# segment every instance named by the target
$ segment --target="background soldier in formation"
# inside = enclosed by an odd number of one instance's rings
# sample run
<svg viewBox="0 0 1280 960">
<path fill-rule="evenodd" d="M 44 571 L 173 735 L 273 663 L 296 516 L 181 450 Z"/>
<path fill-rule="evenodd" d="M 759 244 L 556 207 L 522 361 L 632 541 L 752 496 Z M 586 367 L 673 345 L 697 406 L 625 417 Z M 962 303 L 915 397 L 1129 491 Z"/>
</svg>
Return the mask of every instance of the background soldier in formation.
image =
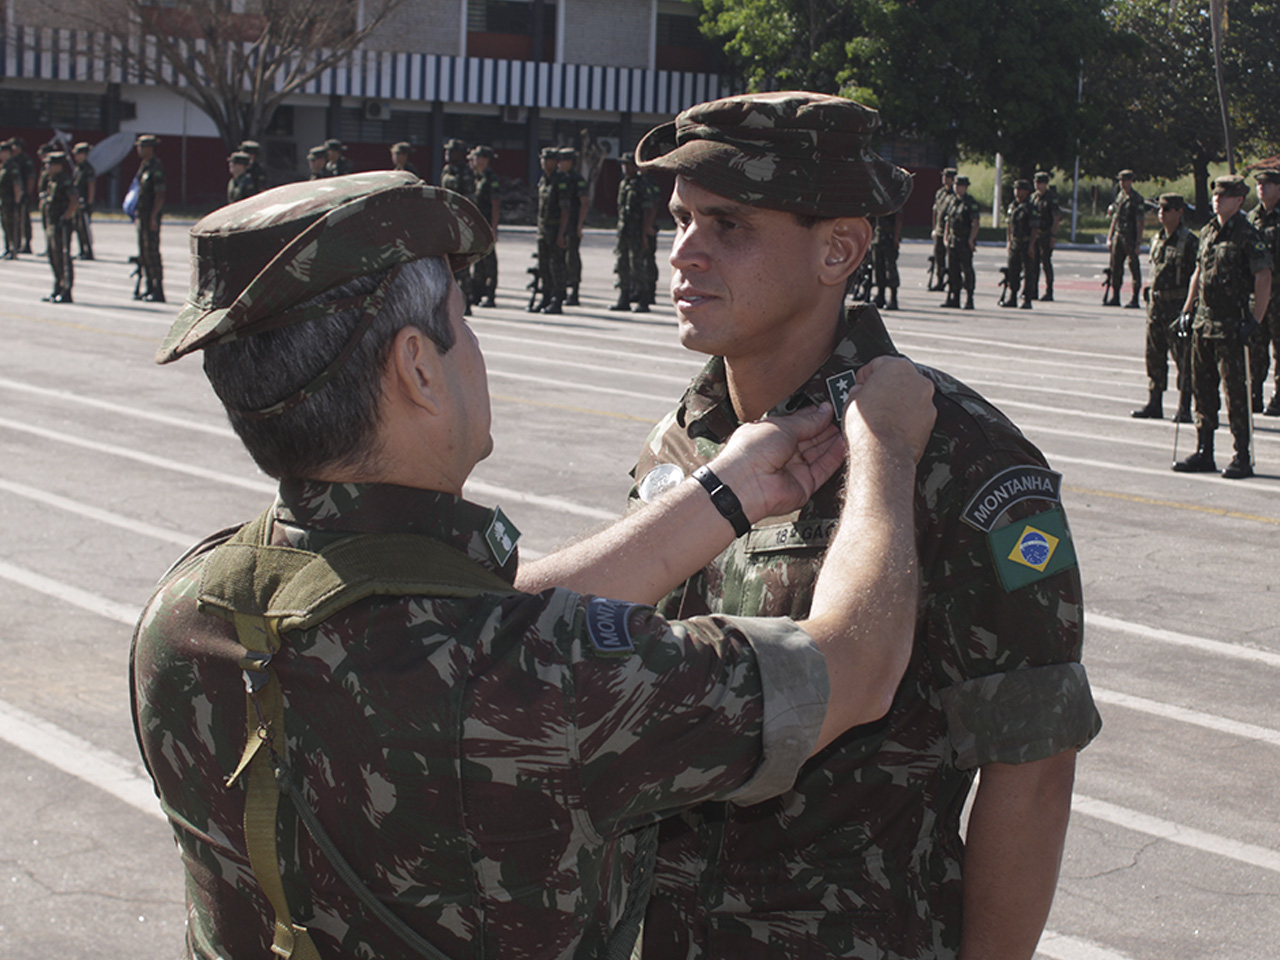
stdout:
<svg viewBox="0 0 1280 960">
<path fill-rule="evenodd" d="M 91 145 L 86 142 L 79 142 L 73 147 L 74 167 L 72 175 L 73 186 L 77 194 L 78 202 L 75 218 L 75 231 L 78 241 L 78 259 L 91 262 L 94 258 L 92 242 L 91 221 L 92 206 L 96 197 L 96 171 L 88 159 Z"/>
<path fill-rule="evenodd" d="M 533 308 L 533 312 L 561 313 L 565 297 L 567 234 L 570 217 L 570 207 L 567 182 L 558 170 L 559 154 L 558 147 L 545 147 L 540 154 L 543 172 L 538 188 L 537 229 L 537 249 L 542 298 Z"/>
<path fill-rule="evenodd" d="M 589 187 L 576 168 L 579 153 L 571 147 L 564 147 L 559 150 L 558 170 L 565 181 L 570 206 L 568 226 L 566 230 L 566 290 L 565 305 L 579 306 L 579 288 L 581 281 L 582 266 L 580 251 L 584 225 L 589 211 Z"/>
<path fill-rule="evenodd" d="M 46 232 L 46 250 L 54 280 L 53 292 L 42 300 L 53 303 L 72 303 L 73 265 L 71 254 L 71 237 L 74 230 L 78 196 L 73 185 L 66 153 L 52 150 L 45 157 L 46 175 L 43 179 L 40 206 Z"/>
<path fill-rule="evenodd" d="M 252 159 L 248 153 L 242 151 L 238 151 L 229 155 L 228 162 L 230 177 L 227 187 L 227 203 L 234 203 L 254 195 L 260 192 L 251 172 Z"/>
<path fill-rule="evenodd" d="M 326 159 L 324 170 L 324 177 L 344 176 L 353 172 L 351 165 L 345 154 L 346 147 L 342 141 L 336 138 L 330 138 L 325 141 Z"/>
<path fill-rule="evenodd" d="M 618 278 L 618 300 L 609 310 L 623 312 L 628 311 L 632 302 L 637 304 L 635 311 L 640 314 L 649 312 L 654 293 L 649 281 L 647 251 L 653 242 L 652 226 L 657 214 L 654 201 L 645 179 L 638 175 L 635 157 L 631 152 L 621 157 L 622 178 L 619 184 L 617 199 L 618 217 L 615 251 L 616 259 L 615 272 Z"/>
<path fill-rule="evenodd" d="M 310 148 L 307 154 L 307 159 L 309 170 L 309 180 L 321 179 L 327 176 L 325 169 L 327 158 L 327 149 L 323 144 Z"/>
<path fill-rule="evenodd" d="M 947 253 L 948 277 L 947 283 L 948 295 L 942 306 L 949 308 L 961 308 L 960 294 L 962 287 L 966 296 L 963 309 L 974 310 L 975 275 L 973 262 L 980 222 L 979 204 L 968 192 L 970 181 L 968 176 L 957 176 L 954 180 L 954 194 L 945 211 L 944 236 Z"/>
<path fill-rule="evenodd" d="M 874 218 L 874 231 L 872 241 L 874 280 L 877 290 L 874 301 L 876 306 L 889 310 L 898 310 L 897 294 L 900 281 L 898 268 L 901 234 L 901 221 L 898 211 Z"/>
<path fill-rule="evenodd" d="M 1111 295 L 1105 304 L 1111 306 L 1120 306 L 1121 289 L 1123 284 L 1124 268 L 1127 261 L 1132 281 L 1132 296 L 1126 307 L 1135 308 L 1139 307 L 1139 295 L 1142 281 L 1139 254 L 1145 216 L 1145 200 L 1133 187 L 1135 172 L 1127 168 L 1117 175 L 1120 191 L 1112 207 L 1112 217 L 1109 229 L 1108 242 L 1110 257 Z"/>
<path fill-rule="evenodd" d="M 32 236 L 31 209 L 36 197 L 37 170 L 32 157 L 27 153 L 24 140 L 20 137 L 14 137 L 10 140 L 12 156 L 19 168 L 22 188 L 16 223 L 18 231 L 19 252 L 28 254 L 32 253 L 31 242 Z"/>
<path fill-rule="evenodd" d="M 1030 286 L 1030 268 L 1031 252 L 1037 240 L 1038 232 L 1034 215 L 1028 198 L 1032 190 L 1031 181 L 1020 179 L 1014 183 L 1014 198 L 1006 212 L 1007 234 L 1007 254 L 1005 291 L 999 303 L 1000 307 L 1015 307 L 1019 305 L 1018 299 L 1019 289 L 1022 289 L 1021 305 L 1023 309 L 1031 309 Z M 1024 268 L 1026 272 L 1026 286 L 1023 286 Z"/>
<path fill-rule="evenodd" d="M 406 171 L 421 178 L 418 168 L 411 162 L 412 145 L 405 140 L 394 144 L 390 149 L 391 160 L 393 165 L 392 169 Z"/>
<path fill-rule="evenodd" d="M 951 273 L 948 262 L 949 249 L 945 239 L 948 209 L 955 192 L 954 188 L 957 174 L 956 168 L 950 167 L 943 170 L 941 185 L 935 194 L 932 212 L 933 268 L 930 280 L 929 290 L 942 290 L 949 281 Z"/>
<path fill-rule="evenodd" d="M 1131 416 L 1142 419 L 1163 419 L 1162 394 L 1167 389 L 1169 352 L 1173 351 L 1179 391 L 1179 406 L 1175 417 L 1178 422 L 1191 422 L 1189 379 L 1189 340 L 1185 337 L 1179 342 L 1171 328 L 1176 322 L 1186 300 L 1189 286 L 1197 265 L 1198 239 L 1183 222 L 1185 202 L 1181 195 L 1166 192 L 1159 199 L 1161 228 L 1153 238 L 1150 250 L 1152 273 L 1148 304 L 1145 359 L 1149 385 L 1149 399 L 1146 406 L 1132 411 Z"/>
<path fill-rule="evenodd" d="M 135 148 L 141 160 L 136 176 L 139 185 L 136 216 L 139 247 L 139 268 L 145 281 L 145 292 L 139 294 L 137 298 L 151 302 L 165 303 L 163 288 L 163 271 L 160 248 L 160 231 L 162 211 L 166 200 L 166 184 L 163 166 L 156 153 L 161 140 L 153 135 L 139 135 L 135 141 Z"/>
<path fill-rule="evenodd" d="M 266 167 L 260 162 L 261 146 L 259 142 L 252 140 L 243 140 L 236 151 L 245 154 L 249 157 L 247 171 L 252 183 L 252 193 L 245 193 L 244 196 L 250 196 L 262 192 L 268 188 Z"/>
<path fill-rule="evenodd" d="M 1052 257 L 1056 243 L 1056 235 L 1061 218 L 1056 189 L 1050 187 L 1050 174 L 1044 170 L 1034 175 L 1034 193 L 1029 197 L 1037 228 L 1037 237 L 1029 267 L 1030 273 L 1028 284 L 1032 300 L 1052 301 L 1054 277 Z M 1041 271 L 1044 275 L 1045 285 L 1044 295 L 1040 294 L 1039 282 Z"/>
<path fill-rule="evenodd" d="M 500 211 L 500 183 L 497 175 L 491 168 L 491 163 L 497 157 L 495 151 L 489 145 L 478 145 L 470 151 L 468 158 L 475 185 L 474 202 L 492 230 L 495 243 L 488 254 L 475 262 L 472 268 L 472 288 L 479 305 L 488 308 L 497 307 L 495 299 L 498 279 L 498 262 L 496 250 L 499 229 Z"/>
<path fill-rule="evenodd" d="M 1270 417 L 1280 416 L 1280 297 L 1273 294 L 1251 347 L 1252 377 L 1252 410 Z M 1254 175 L 1259 203 L 1248 215 L 1249 221 L 1262 236 L 1271 254 L 1274 270 L 1280 266 L 1280 169 L 1258 170 Z M 1264 409 L 1262 403 L 1263 393 L 1270 362 L 1269 349 L 1275 353 L 1275 368 L 1272 397 Z"/>
<path fill-rule="evenodd" d="M 464 140 L 450 137 L 445 143 L 443 148 L 445 160 L 441 172 L 441 186 L 469 199 L 474 196 L 475 182 L 467 157 L 468 145 Z M 475 298 L 471 289 L 470 266 L 465 266 L 454 273 L 455 279 L 462 291 L 465 301 L 465 314 L 470 315 L 470 307 Z"/>
<path fill-rule="evenodd" d="M 1226 176 L 1215 179 L 1213 195 L 1214 216 L 1199 233 L 1198 267 L 1192 277 L 1183 310 L 1184 317 L 1195 310 L 1192 326 L 1192 376 L 1198 444 L 1195 452 L 1172 467 L 1179 472 L 1214 472 L 1214 434 L 1219 423 L 1220 383 L 1225 383 L 1229 423 L 1234 443 L 1234 457 L 1221 476 L 1230 479 L 1252 477 L 1250 396 L 1246 384 L 1246 345 L 1267 312 L 1272 288 L 1272 257 L 1263 238 L 1240 211 L 1249 188 L 1241 176 Z"/>
<path fill-rule="evenodd" d="M 20 214 L 24 184 L 21 165 L 14 155 L 12 140 L 5 140 L 0 146 L 0 217 L 2 221 L 4 240 L 4 248 L 3 259 L 8 260 L 16 259 L 22 246 Z"/>
</svg>

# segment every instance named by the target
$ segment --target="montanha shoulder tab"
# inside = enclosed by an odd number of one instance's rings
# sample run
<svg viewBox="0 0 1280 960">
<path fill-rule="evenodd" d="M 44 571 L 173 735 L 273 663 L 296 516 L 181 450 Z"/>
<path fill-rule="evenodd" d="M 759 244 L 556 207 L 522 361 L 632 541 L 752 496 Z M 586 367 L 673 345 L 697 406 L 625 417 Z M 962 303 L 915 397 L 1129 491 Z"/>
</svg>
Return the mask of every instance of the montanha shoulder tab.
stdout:
<svg viewBox="0 0 1280 960">
<path fill-rule="evenodd" d="M 975 528 L 989 533 L 997 520 L 1009 507 L 1018 502 L 1029 499 L 1038 499 L 1060 503 L 1061 474 L 1043 467 L 1031 465 L 1023 465 L 1005 469 L 985 483 L 971 499 L 962 512 L 961 519 Z"/>
</svg>

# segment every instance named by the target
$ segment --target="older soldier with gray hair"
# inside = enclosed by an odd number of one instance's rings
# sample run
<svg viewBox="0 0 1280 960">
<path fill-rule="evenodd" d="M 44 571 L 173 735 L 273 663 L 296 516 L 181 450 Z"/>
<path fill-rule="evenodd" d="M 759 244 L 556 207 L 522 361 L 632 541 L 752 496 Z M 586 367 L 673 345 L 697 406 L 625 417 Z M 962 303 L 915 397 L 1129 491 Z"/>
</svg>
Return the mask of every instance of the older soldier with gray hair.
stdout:
<svg viewBox="0 0 1280 960">
<path fill-rule="evenodd" d="M 382 171 L 281 187 L 209 215 L 192 229 L 196 286 L 156 357 L 162 363 L 203 350 L 205 370 L 241 440 L 262 469 L 281 480 L 277 498 L 257 519 L 198 544 L 163 579 L 136 630 L 131 667 L 137 736 L 184 859 L 189 905 L 187 956 L 333 958 L 629 956 L 643 912 L 658 818 L 708 798 L 751 804 L 787 788 L 805 756 L 886 710 L 908 659 L 917 588 L 909 478 L 933 423 L 932 385 L 902 361 L 884 360 L 863 382 L 843 432 L 861 451 L 845 476 L 847 507 L 809 620 L 708 617 L 668 623 L 646 606 L 729 542 L 736 528 L 797 506 L 839 466 L 844 449 L 828 408 L 753 425 L 698 478 L 676 483 L 662 504 L 532 565 L 517 564 L 516 530 L 502 512 L 461 498 L 469 473 L 492 447 L 485 365 L 451 274 L 489 251 L 492 232 L 471 202 L 406 173 Z"/>
<path fill-rule="evenodd" d="M 750 808 L 714 803 L 663 824 L 656 888 L 643 939 L 646 958 L 890 957 L 895 958 L 1032 957 L 1053 897 L 1069 814 L 1076 751 L 1092 739 L 1100 723 L 1082 665 L 1082 587 L 1060 494 L 1060 477 L 1004 415 L 969 388 L 943 373 L 921 368 L 936 384 L 937 423 L 916 474 L 916 535 L 923 585 L 912 663 L 885 720 L 847 733 L 805 765 L 791 791 Z M 675 173 L 672 289 L 681 343 L 709 358 L 675 410 L 660 421 L 640 453 L 633 502 L 654 501 L 664 481 L 695 472 L 754 420 L 840 400 L 865 364 L 898 353 L 873 305 L 844 306 L 845 284 L 868 251 L 872 218 L 901 209 L 911 189 L 911 176 L 871 151 L 879 114 L 849 100 L 804 91 L 730 97 L 696 106 L 647 134 L 636 150 L 642 167 Z M 816 595 L 814 576 L 839 514 L 840 484 L 828 482 L 798 511 L 744 528 L 734 543 L 660 605 L 668 615 L 804 615 Z M 964 846 L 958 833 L 961 812 L 977 771 L 983 771 Z"/>
</svg>

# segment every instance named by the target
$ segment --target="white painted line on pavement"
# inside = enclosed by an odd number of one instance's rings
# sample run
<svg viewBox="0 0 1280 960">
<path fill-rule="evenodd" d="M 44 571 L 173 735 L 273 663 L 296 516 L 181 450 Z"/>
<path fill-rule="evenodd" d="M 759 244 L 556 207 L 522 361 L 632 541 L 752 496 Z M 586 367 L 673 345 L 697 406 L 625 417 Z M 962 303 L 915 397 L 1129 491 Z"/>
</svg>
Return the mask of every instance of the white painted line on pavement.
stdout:
<svg viewBox="0 0 1280 960">
<path fill-rule="evenodd" d="M 1055 462 L 1094 467 L 1155 477 L 1170 478 L 1173 474 L 1169 466 L 1159 468 L 1139 466 L 1073 456 L 1042 449 L 1042 452 L 1052 467 Z M 1184 473 L 1175 475 L 1178 479 L 1196 482 L 1213 482 L 1221 488 L 1223 479 L 1215 473 Z M 1257 479 L 1251 480 L 1245 479 L 1231 481 L 1233 487 L 1261 490 L 1274 491 L 1274 483 Z M 1033 436 L 1037 428 L 1031 424 L 1022 424 L 1023 432 Z M 1185 449 L 1188 454 L 1194 449 L 1194 437 Z"/>
<path fill-rule="evenodd" d="M 8 480 L 0 479 L 0 490 L 105 524 L 183 547 L 191 546 L 202 538 L 198 535 L 193 535 L 171 530 L 131 518 Z"/>
<path fill-rule="evenodd" d="M 541 384 L 551 386 L 560 391 L 571 390 L 579 390 L 592 393 L 604 393 L 651 401 L 662 404 L 667 408 L 672 407 L 679 398 L 671 394 L 650 394 L 610 387 L 596 385 L 580 382 L 572 382 L 559 379 L 490 369 L 488 373 L 490 378 L 497 377 Z"/>
<path fill-rule="evenodd" d="M 1088 625 L 1127 633 L 1147 639 L 1190 648 L 1223 657 L 1254 662 L 1280 668 L 1280 654 L 1194 636 L 1132 622 L 1098 612 L 1086 611 L 1085 618 Z"/>
<path fill-rule="evenodd" d="M 578 504 L 558 497 L 540 495 L 513 490 L 503 487 L 475 480 L 467 480 L 465 487 L 468 497 L 473 493 L 495 501 L 516 502 L 545 508 L 597 520 L 610 521 L 620 519 L 622 515 L 620 511 L 609 511 Z"/>
<path fill-rule="evenodd" d="M 0 701 L 0 738 L 40 760 L 66 773 L 101 789 L 146 814 L 166 820 L 149 778 L 136 774 L 136 766 L 111 752 L 97 747 L 79 737 L 4 701 Z"/>
<path fill-rule="evenodd" d="M 136 623 L 141 612 L 139 608 L 119 603 L 70 585 L 0 560 L 0 577 L 27 588 L 65 602 L 94 614 L 132 627 Z"/>
<path fill-rule="evenodd" d="M 1073 812 L 1104 821 L 1120 827 L 1280 874 L 1280 853 L 1263 847 L 1200 830 L 1083 795 L 1074 794 L 1072 804 Z"/>
<path fill-rule="evenodd" d="M 1261 741 L 1280 747 L 1280 731 L 1201 712 L 1178 706 L 1093 686 L 1092 693 L 1095 701 L 1113 705 L 1254 741 Z"/>
<path fill-rule="evenodd" d="M 1060 934 L 1050 930 L 1045 930 L 1038 945 L 1036 955 L 1058 960 L 1133 960 L 1130 956 L 1110 949 L 1092 941 Z"/>
<path fill-rule="evenodd" d="M 185 431 L 198 431 L 214 435 L 235 439 L 235 433 L 229 426 L 209 424 L 192 418 L 183 418 L 84 396 L 67 391 L 38 386 L 0 376 L 0 387 L 94 408 L 177 427 Z"/>
<path fill-rule="evenodd" d="M 917 330 L 911 332 L 895 331 L 894 336 L 895 342 L 909 340 L 912 335 L 923 337 L 927 340 L 940 340 L 956 342 L 971 345 L 982 345 L 1055 355 L 1079 357 L 1141 364 L 1141 358 L 1134 362 L 1131 357 L 1064 348 L 1025 344 L 1006 340 L 978 338 L 965 335 L 955 335 Z"/>
<path fill-rule="evenodd" d="M 601 364 L 567 360 L 553 357 L 545 357 L 532 358 L 525 354 L 517 354 L 485 350 L 484 355 L 487 364 L 492 360 L 496 359 L 513 361 L 523 367 L 528 366 L 532 359 L 543 365 L 551 365 L 614 375 L 652 379 L 673 384 L 673 389 L 678 388 L 681 393 L 688 384 L 691 377 L 686 375 L 672 375 L 640 370 L 605 369 Z M 672 401 L 678 400 L 678 395 L 673 392 Z"/>
</svg>

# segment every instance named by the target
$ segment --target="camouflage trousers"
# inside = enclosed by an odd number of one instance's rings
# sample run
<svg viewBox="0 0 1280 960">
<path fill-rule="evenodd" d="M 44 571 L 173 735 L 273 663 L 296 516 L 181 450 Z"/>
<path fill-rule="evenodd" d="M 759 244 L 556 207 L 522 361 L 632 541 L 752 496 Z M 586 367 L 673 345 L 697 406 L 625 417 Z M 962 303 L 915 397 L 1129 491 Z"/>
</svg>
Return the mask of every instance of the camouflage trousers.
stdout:
<svg viewBox="0 0 1280 960">
<path fill-rule="evenodd" d="M 18 225 L 20 229 L 19 241 L 21 246 L 26 248 L 30 247 L 33 233 L 32 229 L 31 212 L 32 202 L 28 194 L 24 193 L 18 207 Z"/>
<path fill-rule="evenodd" d="M 1007 251 L 1006 274 L 1007 280 L 1006 293 L 1004 298 L 1011 302 L 1017 301 L 1020 289 L 1025 297 L 1029 294 L 1030 272 L 1030 255 L 1028 241 L 1024 239 L 1008 243 Z M 1028 286 L 1027 290 L 1022 290 L 1025 269 Z"/>
<path fill-rule="evenodd" d="M 615 272 L 618 277 L 619 303 L 652 303 L 652 296 L 649 292 L 647 251 L 643 238 L 639 233 L 618 233 L 615 249 Z"/>
<path fill-rule="evenodd" d="M 645 259 L 646 278 L 645 291 L 646 302 L 650 304 L 654 303 L 659 275 L 657 260 L 657 252 L 659 241 L 656 227 L 653 236 L 649 238 L 646 244 L 644 253 Z"/>
<path fill-rule="evenodd" d="M 54 278 L 54 293 L 70 293 L 73 282 L 73 264 L 71 254 L 71 238 L 74 231 L 74 221 L 59 217 L 45 224 L 45 237 L 49 262 Z"/>
<path fill-rule="evenodd" d="M 15 201 L 0 206 L 0 222 L 2 222 L 5 252 L 18 252 L 22 245 L 19 217 L 19 206 Z"/>
<path fill-rule="evenodd" d="M 956 247 L 948 248 L 944 234 L 933 238 L 934 278 L 935 285 L 940 287 L 945 277 L 949 284 L 953 275 L 950 265 L 950 259 Z M 968 289 L 972 289 L 972 285 Z"/>
<path fill-rule="evenodd" d="M 1176 385 L 1180 393 L 1188 385 L 1184 341 L 1180 341 L 1169 331 L 1169 327 L 1178 317 L 1185 298 L 1185 292 L 1179 297 L 1163 297 L 1154 291 L 1147 312 L 1145 361 L 1149 391 L 1164 392 L 1168 387 L 1168 357 L 1173 353 L 1177 375 Z"/>
<path fill-rule="evenodd" d="M 1273 288 L 1274 292 L 1266 314 L 1250 343 L 1250 353 L 1252 384 L 1255 397 L 1261 395 L 1271 366 L 1271 352 L 1275 354 L 1273 395 L 1280 395 L 1280 306 L 1276 299 L 1280 294 L 1280 290 Z"/>
<path fill-rule="evenodd" d="M 78 241 L 79 255 L 83 258 L 89 258 L 93 257 L 91 225 L 91 214 L 83 203 L 77 210 L 74 221 L 74 230 Z"/>
<path fill-rule="evenodd" d="M 559 246 L 554 235 L 549 236 L 539 235 L 537 245 L 541 287 L 544 296 L 549 300 L 563 301 L 565 295 L 567 267 L 566 262 L 566 249 Z"/>
<path fill-rule="evenodd" d="M 948 290 L 957 295 L 962 289 L 969 294 L 973 294 L 975 287 L 975 274 L 973 266 L 973 251 L 966 242 L 948 248 L 947 261 Z"/>
<path fill-rule="evenodd" d="M 880 288 L 896 290 L 900 284 L 898 265 L 898 259 L 899 251 L 897 246 L 891 243 L 882 243 L 872 245 L 872 257 L 875 285 Z"/>
<path fill-rule="evenodd" d="M 139 265 L 146 292 L 163 292 L 163 269 L 159 241 L 160 234 L 158 217 L 156 227 L 152 229 L 150 221 L 150 214 L 139 211 L 137 215 L 137 224 L 139 251 Z"/>
<path fill-rule="evenodd" d="M 1193 391 L 1195 402 L 1195 422 L 1197 429 L 1215 430 L 1219 426 L 1220 386 L 1225 386 L 1228 418 L 1231 433 L 1237 444 L 1247 443 L 1250 419 L 1248 390 L 1246 386 L 1244 348 L 1237 334 L 1232 333 L 1220 338 L 1208 338 L 1195 331 L 1192 338 L 1191 369 Z"/>
<path fill-rule="evenodd" d="M 1133 295 L 1136 299 L 1142 284 L 1139 254 L 1140 239 L 1131 243 L 1127 238 L 1116 236 L 1110 252 L 1110 263 L 1112 286 L 1111 298 L 1119 299 L 1123 282 L 1124 268 L 1127 261 L 1133 285 Z"/>
<path fill-rule="evenodd" d="M 1043 231 L 1038 237 L 1032 248 L 1028 263 L 1028 271 L 1027 286 L 1033 296 L 1038 296 L 1040 276 L 1043 271 L 1046 293 L 1052 293 L 1054 282 L 1054 271 L 1052 263 L 1052 256 L 1053 252 L 1052 237 Z"/>
<path fill-rule="evenodd" d="M 581 284 L 582 267 L 580 250 L 581 246 L 581 238 L 576 234 L 576 230 L 571 227 L 566 233 L 566 240 L 567 244 L 565 252 L 566 270 L 566 286 L 576 288 Z"/>
<path fill-rule="evenodd" d="M 477 301 L 494 297 L 496 293 L 498 278 L 498 261 L 495 249 L 472 266 L 472 292 Z"/>
</svg>

